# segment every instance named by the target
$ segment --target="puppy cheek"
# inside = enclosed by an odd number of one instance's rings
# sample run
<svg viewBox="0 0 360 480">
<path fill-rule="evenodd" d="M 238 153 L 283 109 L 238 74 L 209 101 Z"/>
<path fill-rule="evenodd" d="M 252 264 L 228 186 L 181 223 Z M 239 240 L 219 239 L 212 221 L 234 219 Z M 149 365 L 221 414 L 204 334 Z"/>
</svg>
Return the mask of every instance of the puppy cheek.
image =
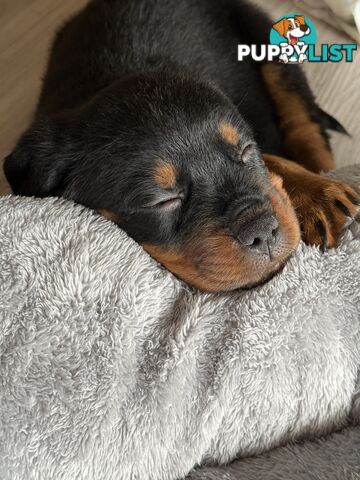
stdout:
<svg viewBox="0 0 360 480">
<path fill-rule="evenodd" d="M 295 251 L 300 241 L 301 235 L 299 223 L 294 209 L 290 199 L 287 193 L 283 187 L 283 181 L 281 177 L 272 173 L 270 175 L 270 180 L 273 187 L 270 197 L 273 209 L 279 223 L 280 229 L 286 244 L 289 250 Z"/>
<path fill-rule="evenodd" d="M 200 271 L 194 266 L 192 255 L 185 250 L 178 249 L 169 249 L 156 245 L 145 243 L 142 244 L 142 246 L 146 252 L 180 279 L 193 286 L 200 289 L 210 291 L 215 291 L 216 287 L 210 279 L 208 279 L 206 275 L 202 275 Z"/>
<path fill-rule="evenodd" d="M 263 259 L 259 259 L 243 249 L 231 238 L 224 232 L 212 228 L 207 231 L 197 232 L 189 243 L 180 249 L 172 250 L 149 244 L 142 244 L 143 248 L 155 259 L 182 280 L 191 285 L 202 290 L 211 292 L 228 291 L 260 283 L 266 280 L 278 267 Z M 286 259 L 288 255 L 284 255 L 281 261 Z"/>
<path fill-rule="evenodd" d="M 97 209 L 96 212 L 100 215 L 115 223 L 119 223 L 120 221 L 120 216 L 117 214 L 109 210 L 105 209 Z"/>
<path fill-rule="evenodd" d="M 215 228 L 209 228 L 208 231 L 203 232 L 203 238 L 200 232 L 196 235 L 191 243 L 192 247 L 191 256 L 203 271 L 203 276 L 207 278 L 207 283 L 212 286 L 211 291 L 224 291 L 242 287 L 248 284 L 252 277 L 257 275 L 255 266 L 251 255 L 239 246 L 236 241 L 223 231 Z"/>
</svg>

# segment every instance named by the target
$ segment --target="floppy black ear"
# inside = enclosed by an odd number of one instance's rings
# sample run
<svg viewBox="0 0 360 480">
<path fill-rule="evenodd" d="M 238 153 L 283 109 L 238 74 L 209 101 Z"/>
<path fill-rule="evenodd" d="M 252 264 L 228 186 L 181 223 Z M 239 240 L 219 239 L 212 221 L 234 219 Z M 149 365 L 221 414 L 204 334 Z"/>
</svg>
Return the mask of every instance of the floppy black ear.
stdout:
<svg viewBox="0 0 360 480">
<path fill-rule="evenodd" d="M 6 178 L 15 194 L 21 194 L 25 187 L 23 184 L 28 172 L 29 168 L 29 163 L 25 154 L 22 150 L 20 146 L 17 146 L 13 152 L 5 158 L 3 167 Z M 26 194 L 25 192 L 22 194 Z"/>
<path fill-rule="evenodd" d="M 68 148 L 61 142 L 57 141 L 50 125 L 43 125 L 40 127 L 33 127 L 23 136 L 11 154 L 5 158 L 4 169 L 5 175 L 14 193 L 19 195 L 36 196 L 45 197 L 43 196 L 59 195 L 64 187 L 70 155 L 64 154 Z"/>
</svg>

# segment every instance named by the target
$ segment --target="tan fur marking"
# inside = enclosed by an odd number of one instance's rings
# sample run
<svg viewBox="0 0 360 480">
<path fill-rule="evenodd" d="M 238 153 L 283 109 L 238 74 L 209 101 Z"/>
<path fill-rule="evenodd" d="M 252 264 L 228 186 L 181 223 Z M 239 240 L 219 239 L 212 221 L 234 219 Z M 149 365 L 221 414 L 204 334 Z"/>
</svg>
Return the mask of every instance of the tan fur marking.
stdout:
<svg viewBox="0 0 360 480">
<path fill-rule="evenodd" d="M 312 120 L 300 95 L 295 92 L 289 90 L 282 84 L 282 80 L 280 74 L 279 65 L 266 64 L 262 68 L 262 72 L 265 83 L 274 103 L 276 109 L 280 120 L 280 127 L 283 133 L 283 146 L 286 156 L 301 164 L 309 170 L 315 172 L 328 171 L 335 168 L 335 163 L 332 155 L 321 133 L 319 125 Z"/>
<path fill-rule="evenodd" d="M 176 182 L 176 170 L 173 164 L 162 160 L 158 160 L 157 164 L 155 169 L 154 178 L 157 184 L 162 188 L 171 188 L 175 186 Z"/>
<path fill-rule="evenodd" d="M 212 254 L 210 260 L 207 260 L 204 255 L 204 249 L 200 244 L 198 249 L 185 248 L 175 251 L 168 250 L 154 245 L 144 244 L 143 248 L 169 270 L 184 281 L 197 288 L 207 291 L 220 291 L 233 289 L 235 286 L 247 283 L 256 270 L 245 257 L 234 244 L 233 240 L 220 231 L 201 239 L 207 249 L 211 249 Z"/>
<path fill-rule="evenodd" d="M 219 125 L 219 131 L 221 136 L 225 142 L 230 144 L 233 145 L 237 145 L 240 139 L 240 135 L 236 128 L 227 122 L 223 121 L 221 121 Z"/>
<path fill-rule="evenodd" d="M 119 219 L 118 215 L 113 212 L 110 211 L 105 209 L 100 209 L 96 211 L 101 215 L 114 222 L 117 222 Z"/>
<path fill-rule="evenodd" d="M 190 259 L 186 258 L 186 254 L 179 251 L 174 251 L 154 245 L 148 244 L 142 244 L 143 248 L 155 259 L 173 273 L 186 282 L 196 287 L 201 288 L 202 286 L 199 274 L 191 263 Z M 211 289 L 212 285 L 207 283 L 207 288 Z"/>
</svg>

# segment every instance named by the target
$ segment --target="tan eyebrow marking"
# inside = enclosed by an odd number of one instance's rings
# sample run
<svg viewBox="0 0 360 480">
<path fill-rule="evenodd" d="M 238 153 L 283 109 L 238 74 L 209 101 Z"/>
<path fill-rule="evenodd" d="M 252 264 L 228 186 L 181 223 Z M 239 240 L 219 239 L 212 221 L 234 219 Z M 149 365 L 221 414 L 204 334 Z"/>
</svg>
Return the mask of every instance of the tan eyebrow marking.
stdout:
<svg viewBox="0 0 360 480">
<path fill-rule="evenodd" d="M 113 212 L 110 211 L 105 209 L 100 209 L 96 211 L 98 212 L 97 213 L 101 215 L 114 222 L 118 221 L 119 219 L 118 215 Z"/>
<path fill-rule="evenodd" d="M 237 145 L 240 139 L 240 135 L 236 128 L 231 125 L 230 123 L 223 121 L 222 120 L 219 124 L 219 130 L 220 134 L 224 141 L 232 145 Z"/>
<path fill-rule="evenodd" d="M 155 182 L 162 188 L 171 188 L 175 186 L 176 182 L 176 171 L 175 167 L 172 163 L 163 160 L 159 160 L 156 165 L 154 175 Z"/>
</svg>

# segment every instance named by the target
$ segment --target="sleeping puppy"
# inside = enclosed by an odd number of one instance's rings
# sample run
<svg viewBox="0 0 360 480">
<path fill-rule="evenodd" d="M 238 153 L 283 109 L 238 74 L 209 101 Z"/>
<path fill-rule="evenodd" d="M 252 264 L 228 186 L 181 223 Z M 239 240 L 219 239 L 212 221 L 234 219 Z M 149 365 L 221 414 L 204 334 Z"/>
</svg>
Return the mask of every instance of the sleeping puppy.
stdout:
<svg viewBox="0 0 360 480">
<path fill-rule="evenodd" d="M 325 128 L 340 129 L 339 124 L 318 107 L 302 73 L 297 67 L 236 61 L 237 43 L 266 43 L 272 23 L 263 13 L 246 2 L 235 0 L 92 0 L 83 11 L 64 26 L 55 39 L 33 123 L 5 162 L 5 173 L 16 195 L 62 196 L 91 208 L 115 222 L 174 274 L 195 287 L 209 291 L 219 291 L 250 287 L 266 281 L 280 269 L 297 247 L 301 235 L 306 242 L 328 247 L 335 245 L 346 222 L 357 213 L 359 198 L 348 186 L 320 176 L 319 172 L 334 167 Z"/>
</svg>

